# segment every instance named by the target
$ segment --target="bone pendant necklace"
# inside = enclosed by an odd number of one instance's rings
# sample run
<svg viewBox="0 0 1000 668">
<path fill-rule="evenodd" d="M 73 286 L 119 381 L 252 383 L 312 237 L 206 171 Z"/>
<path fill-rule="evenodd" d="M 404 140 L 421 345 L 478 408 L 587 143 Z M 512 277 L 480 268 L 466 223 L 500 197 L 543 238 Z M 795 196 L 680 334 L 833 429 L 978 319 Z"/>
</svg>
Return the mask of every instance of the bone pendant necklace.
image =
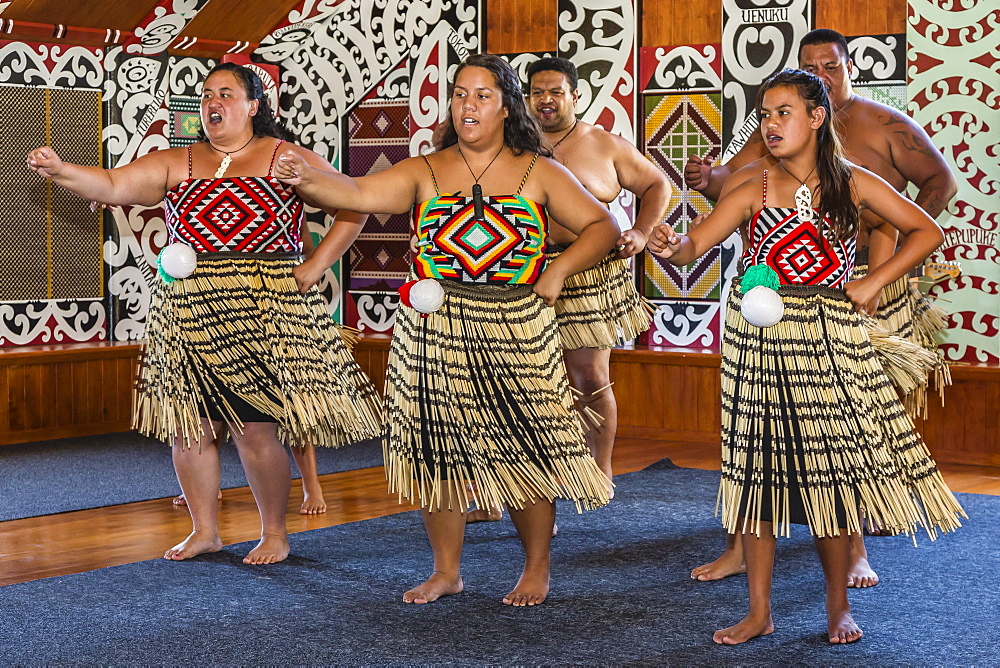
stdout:
<svg viewBox="0 0 1000 668">
<path fill-rule="evenodd" d="M 814 222 L 815 214 L 812 204 L 813 196 L 811 191 L 806 182 L 816 169 L 815 165 L 803 181 L 790 172 L 782 162 L 782 168 L 791 176 L 801 183 L 800 187 L 795 192 L 794 199 L 799 219 L 805 222 Z"/>
<path fill-rule="evenodd" d="M 230 165 L 232 161 L 231 155 L 241 151 L 248 146 L 250 142 L 254 139 L 255 135 L 251 135 L 250 139 L 242 146 L 236 150 L 227 152 L 217 148 L 209 141 L 211 147 L 215 150 L 221 153 L 224 153 L 224 157 L 221 162 L 214 176 L 217 179 L 222 178 Z"/>
</svg>

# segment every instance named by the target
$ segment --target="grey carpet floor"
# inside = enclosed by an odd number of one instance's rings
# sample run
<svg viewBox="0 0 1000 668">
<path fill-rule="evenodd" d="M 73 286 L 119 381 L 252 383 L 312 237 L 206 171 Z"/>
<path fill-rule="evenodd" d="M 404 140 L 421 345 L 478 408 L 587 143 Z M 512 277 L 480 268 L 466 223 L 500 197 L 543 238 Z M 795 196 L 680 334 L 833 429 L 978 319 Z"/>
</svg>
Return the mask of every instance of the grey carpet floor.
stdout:
<svg viewBox="0 0 1000 668">
<path fill-rule="evenodd" d="M 72 438 L 0 447 L 0 492 L 4 501 L 0 506 L 0 521 L 127 503 L 176 495 L 180 492 L 172 466 L 170 449 L 160 442 L 132 432 L 104 435 Z M 335 449 L 317 448 L 317 467 L 320 474 L 337 472 L 382 465 L 381 442 L 371 441 Z M 221 449 L 222 489 L 246 486 L 247 482 L 235 447 L 229 443 Z M 294 476 L 298 474 L 291 463 Z"/>
<path fill-rule="evenodd" d="M 223 552 L 179 564 L 156 560 L 0 588 L 0 665 L 547 665 L 704 666 L 752 665 L 823 666 L 997 666 L 996 630 L 1000 600 L 996 522 L 1000 497 L 959 495 L 971 517 L 966 527 L 933 543 L 922 537 L 917 548 L 904 537 L 869 538 L 869 550 L 884 581 L 875 588 L 850 592 L 855 617 L 867 632 L 861 642 L 833 647 L 826 642 L 822 574 L 806 530 L 779 541 L 774 590 L 775 634 L 733 648 L 712 644 L 711 633 L 740 619 L 746 611 L 745 577 L 711 583 L 691 581 L 688 569 L 716 555 L 725 540 L 712 513 L 718 474 L 675 467 L 664 461 L 644 471 L 619 476 L 616 499 L 608 507 L 578 516 L 569 505 L 560 504 L 560 534 L 554 539 L 552 591 L 548 601 L 536 608 L 512 609 L 499 602 L 518 579 L 521 551 L 509 520 L 468 527 L 464 562 L 465 592 L 422 607 L 400 603 L 401 592 L 426 577 L 432 566 L 420 515 L 413 512 L 293 535 L 293 556 L 283 564 L 251 568 L 239 562 L 250 544 L 227 546 Z"/>
</svg>

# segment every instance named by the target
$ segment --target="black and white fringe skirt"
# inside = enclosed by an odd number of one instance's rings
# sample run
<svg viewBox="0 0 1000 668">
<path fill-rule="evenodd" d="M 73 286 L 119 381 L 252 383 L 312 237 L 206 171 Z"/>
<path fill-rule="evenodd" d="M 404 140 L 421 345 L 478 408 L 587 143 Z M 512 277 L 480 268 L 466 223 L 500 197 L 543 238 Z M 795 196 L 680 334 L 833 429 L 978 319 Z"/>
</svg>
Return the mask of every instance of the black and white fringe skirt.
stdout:
<svg viewBox="0 0 1000 668">
<path fill-rule="evenodd" d="M 737 280 L 731 290 L 723 340 L 722 379 L 722 476 L 719 497 L 723 522 L 729 533 L 761 532 L 760 522 L 773 522 L 773 534 L 787 535 L 790 523 L 805 523 L 817 537 L 860 532 L 862 516 L 889 531 L 912 534 L 921 526 L 931 535 L 956 529 L 965 514 L 945 484 L 922 439 L 915 432 L 869 340 L 861 315 L 855 312 L 843 292 L 822 288 L 782 286 L 779 292 L 785 307 L 783 320 L 771 327 L 761 329 L 748 323 L 739 312 L 742 294 Z"/>
<path fill-rule="evenodd" d="M 332 320 L 317 289 L 300 295 L 292 270 L 300 260 L 289 254 L 212 253 L 199 255 L 197 268 L 190 277 L 165 283 L 157 276 L 147 326 L 147 338 L 136 388 L 134 426 L 145 435 L 189 445 L 200 440 L 202 417 L 220 418 L 237 434 L 245 421 L 265 421 L 255 416 L 265 415 L 279 424 L 279 436 L 289 444 L 337 447 L 381 435 L 385 426 L 380 399 L 347 346 L 354 340 Z M 251 408 L 241 416 L 239 406 L 246 404 Z"/>
<path fill-rule="evenodd" d="M 593 267 L 567 278 L 555 308 L 563 348 L 571 350 L 582 348 L 608 349 L 633 339 L 650 327 L 655 306 L 637 291 L 629 261 L 616 258 L 613 251 Z M 546 251 L 549 258 L 557 257 L 567 246 L 552 246 Z"/>
<path fill-rule="evenodd" d="M 426 317 L 403 305 L 397 312 L 386 382 L 386 402 L 391 431 L 385 447 L 385 467 L 391 493 L 436 509 L 445 491 L 462 512 L 469 508 L 466 489 L 471 488 L 478 508 L 523 508 L 534 500 L 564 498 L 575 501 L 578 510 L 607 504 L 610 482 L 596 464 L 586 446 L 579 418 L 574 410 L 563 362 L 554 313 L 528 286 L 477 286 L 441 281 L 446 296 L 442 308 Z"/>
</svg>

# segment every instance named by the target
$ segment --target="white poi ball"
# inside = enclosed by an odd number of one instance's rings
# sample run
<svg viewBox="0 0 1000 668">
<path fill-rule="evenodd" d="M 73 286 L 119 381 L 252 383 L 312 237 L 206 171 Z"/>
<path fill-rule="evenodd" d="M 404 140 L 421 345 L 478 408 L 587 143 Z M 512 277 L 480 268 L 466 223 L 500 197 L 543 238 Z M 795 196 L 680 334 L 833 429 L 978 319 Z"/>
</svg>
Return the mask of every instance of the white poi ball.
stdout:
<svg viewBox="0 0 1000 668">
<path fill-rule="evenodd" d="M 410 303 L 414 309 L 421 313 L 432 313 L 440 309 L 443 304 L 445 293 L 439 282 L 434 279 L 423 279 L 415 282 L 410 289 L 409 296 Z"/>
<path fill-rule="evenodd" d="M 740 309 L 743 316 L 749 323 L 757 327 L 769 327 L 775 325 L 782 319 L 784 307 L 779 294 L 775 291 L 762 285 L 758 285 L 750 290 L 743 296 Z"/>
<path fill-rule="evenodd" d="M 189 277 L 195 270 L 197 266 L 197 255 L 193 248 L 183 243 L 174 243 L 165 247 L 161 252 L 159 258 L 159 264 L 163 271 L 175 279 L 181 279 Z"/>
</svg>

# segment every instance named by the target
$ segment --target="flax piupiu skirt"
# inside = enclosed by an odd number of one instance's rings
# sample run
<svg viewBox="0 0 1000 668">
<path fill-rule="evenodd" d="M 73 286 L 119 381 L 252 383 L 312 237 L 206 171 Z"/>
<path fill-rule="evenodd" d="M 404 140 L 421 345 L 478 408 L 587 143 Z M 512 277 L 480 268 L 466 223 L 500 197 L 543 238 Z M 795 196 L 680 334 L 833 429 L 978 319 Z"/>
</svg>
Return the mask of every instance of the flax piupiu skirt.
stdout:
<svg viewBox="0 0 1000 668">
<path fill-rule="evenodd" d="M 861 315 L 856 312 L 842 291 L 816 287 L 780 286 L 785 317 L 773 327 L 759 328 L 748 323 L 739 312 L 743 294 L 736 280 L 730 294 L 723 340 L 722 371 L 722 474 L 719 496 L 723 524 L 730 533 L 761 532 L 760 522 L 773 522 L 773 535 L 788 535 L 790 523 L 806 523 L 817 538 L 860 532 L 862 516 L 889 531 L 911 534 L 922 526 L 931 536 L 956 529 L 965 514 L 943 480 L 922 439 L 915 432 L 869 340 Z"/>
<path fill-rule="evenodd" d="M 441 309 L 425 317 L 410 307 L 399 306 L 391 345 L 386 384 L 386 403 L 390 426 L 384 452 L 389 492 L 436 509 L 447 491 L 454 507 L 463 512 L 470 507 L 466 492 L 471 487 L 475 505 L 482 509 L 508 507 L 519 510 L 535 500 L 565 498 L 574 501 L 578 510 L 607 504 L 610 483 L 590 454 L 570 395 L 554 313 L 533 291 L 531 285 L 485 286 L 440 281 L 446 295 Z"/>
<path fill-rule="evenodd" d="M 134 425 L 141 433 L 157 438 L 192 445 L 202 436 L 202 416 L 222 420 L 237 434 L 245 421 L 276 421 L 280 438 L 292 445 L 337 446 L 379 436 L 384 430 L 383 410 L 374 387 L 358 366 L 347 344 L 354 340 L 333 321 L 317 289 L 301 295 L 291 270 L 300 262 L 297 255 L 282 253 L 199 253 L 197 269 L 190 277 L 167 283 L 156 276 L 147 324 L 147 340 L 137 381 Z"/>
<path fill-rule="evenodd" d="M 566 279 L 562 292 L 554 305 L 563 347 L 570 350 L 582 348 L 608 349 L 633 339 L 650 327 L 655 308 L 651 302 L 638 293 L 628 259 L 618 259 L 613 251 L 595 266 Z M 565 245 L 548 246 L 547 256 L 553 259 L 566 249 Z"/>
<path fill-rule="evenodd" d="M 874 317 L 874 327 L 870 328 L 873 342 L 878 348 L 886 371 L 899 393 L 908 414 L 913 418 L 926 417 L 931 378 L 943 404 L 945 387 L 951 384 L 950 369 L 934 338 L 947 327 L 947 314 L 917 289 L 905 275 L 883 288 L 878 310 Z M 858 254 L 859 262 L 851 278 L 858 279 L 867 274 L 867 252 Z M 887 335 L 899 338 L 890 340 Z"/>
</svg>

